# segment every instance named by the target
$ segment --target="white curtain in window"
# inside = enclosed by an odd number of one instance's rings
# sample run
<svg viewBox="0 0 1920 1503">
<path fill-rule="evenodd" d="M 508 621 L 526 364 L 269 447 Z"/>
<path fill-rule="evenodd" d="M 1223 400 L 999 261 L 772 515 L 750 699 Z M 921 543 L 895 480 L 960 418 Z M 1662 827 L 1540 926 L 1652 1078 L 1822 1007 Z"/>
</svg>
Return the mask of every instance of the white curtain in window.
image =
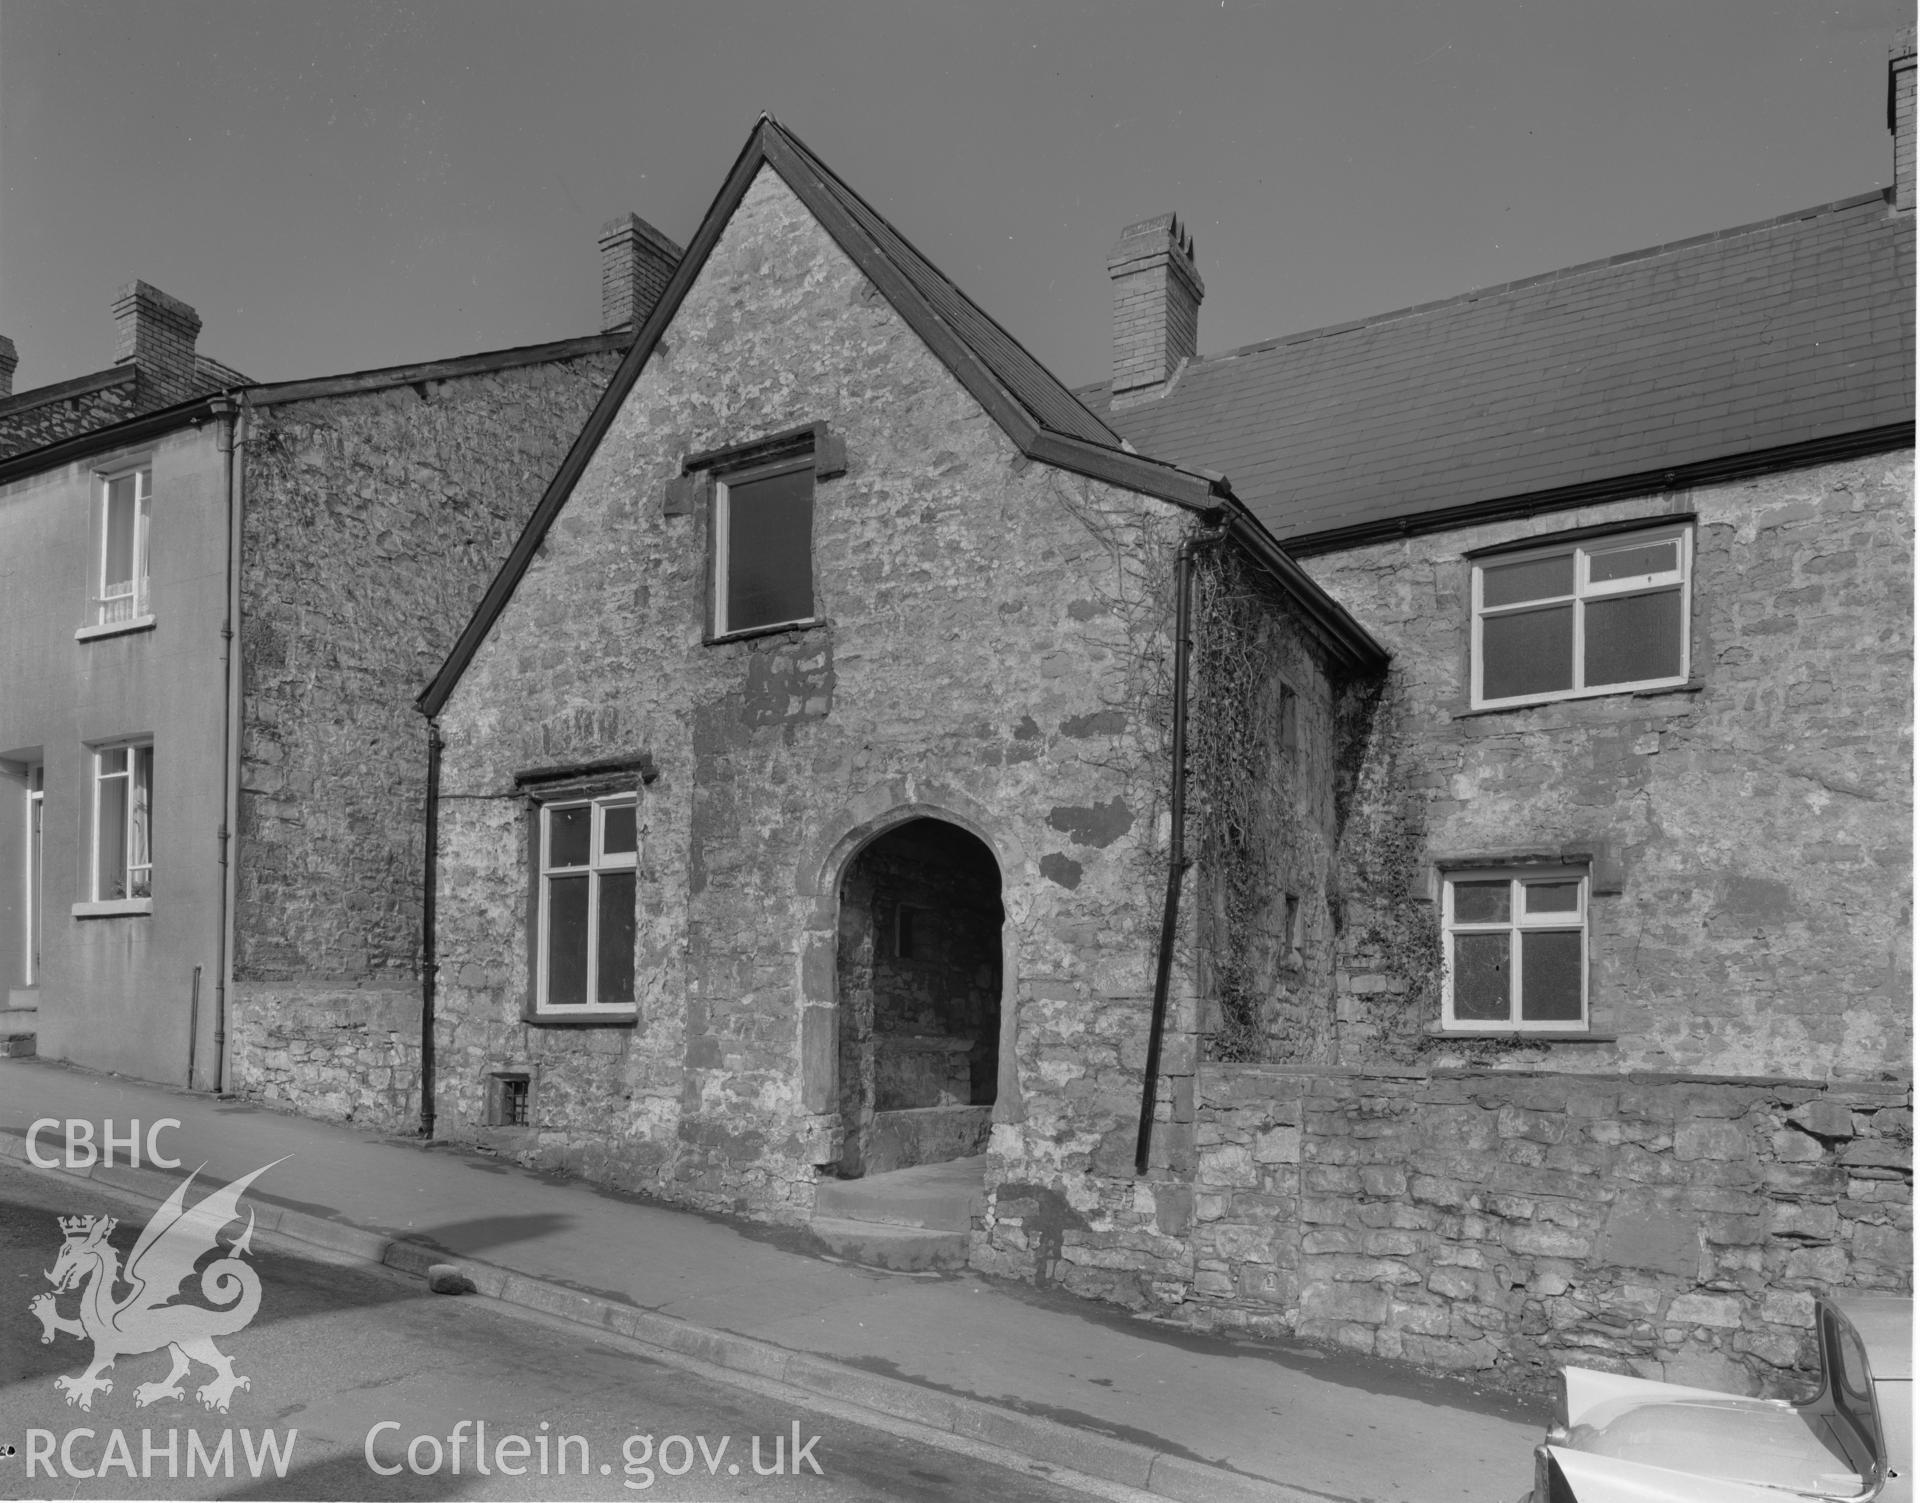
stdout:
<svg viewBox="0 0 1920 1503">
<path fill-rule="evenodd" d="M 150 896 L 151 860 L 151 748 L 138 748 L 133 755 L 133 784 L 129 815 L 128 856 L 131 896 Z"/>
</svg>

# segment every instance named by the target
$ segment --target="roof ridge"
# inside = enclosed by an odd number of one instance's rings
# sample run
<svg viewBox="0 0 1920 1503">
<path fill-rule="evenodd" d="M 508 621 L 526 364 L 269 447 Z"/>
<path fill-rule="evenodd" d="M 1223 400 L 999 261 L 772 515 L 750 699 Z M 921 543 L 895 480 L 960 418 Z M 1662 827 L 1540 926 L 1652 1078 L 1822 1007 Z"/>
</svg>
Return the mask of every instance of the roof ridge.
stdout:
<svg viewBox="0 0 1920 1503">
<path fill-rule="evenodd" d="M 256 406 L 323 396 L 353 394 L 367 390 L 444 379 L 560 359 L 603 350 L 622 350 L 632 339 L 623 329 L 530 344 L 504 347 L 421 361 L 268 382 L 243 379 L 233 385 L 246 388 Z"/>
<path fill-rule="evenodd" d="M 1542 284 L 1571 278 L 1684 250 L 1851 209 L 1870 201 L 1885 201 L 1886 189 L 1878 189 L 1737 226 L 1704 233 L 1566 266 L 1359 318 L 1290 333 L 1195 357 L 1192 364 L 1201 370 L 1216 362 L 1223 362 L 1285 346 L 1333 336 L 1417 316 Z M 1102 383 L 1091 383 L 1075 389 L 1075 394 L 1099 389 Z"/>
</svg>

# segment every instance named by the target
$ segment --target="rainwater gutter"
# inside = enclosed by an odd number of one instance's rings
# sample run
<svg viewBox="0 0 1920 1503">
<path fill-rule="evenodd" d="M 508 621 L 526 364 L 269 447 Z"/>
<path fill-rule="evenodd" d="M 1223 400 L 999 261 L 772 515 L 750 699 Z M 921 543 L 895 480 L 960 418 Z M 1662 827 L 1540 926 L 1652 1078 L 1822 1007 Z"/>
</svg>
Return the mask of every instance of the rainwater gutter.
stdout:
<svg viewBox="0 0 1920 1503">
<path fill-rule="evenodd" d="M 431 1141 L 435 1127 L 435 1070 L 434 1037 L 437 991 L 437 823 L 442 745 L 437 719 L 429 718 L 424 837 L 424 868 L 423 873 L 420 1080 L 420 1136 Z"/>
<path fill-rule="evenodd" d="M 1224 531 L 1191 534 L 1182 540 L 1175 558 L 1176 612 L 1174 649 L 1169 851 L 1167 878 L 1135 1154 L 1136 1175 L 1147 1173 L 1182 880 L 1191 862 L 1185 852 L 1188 668 L 1191 645 L 1191 606 L 1193 559 L 1198 547 L 1215 545 L 1226 535 Z"/>
</svg>

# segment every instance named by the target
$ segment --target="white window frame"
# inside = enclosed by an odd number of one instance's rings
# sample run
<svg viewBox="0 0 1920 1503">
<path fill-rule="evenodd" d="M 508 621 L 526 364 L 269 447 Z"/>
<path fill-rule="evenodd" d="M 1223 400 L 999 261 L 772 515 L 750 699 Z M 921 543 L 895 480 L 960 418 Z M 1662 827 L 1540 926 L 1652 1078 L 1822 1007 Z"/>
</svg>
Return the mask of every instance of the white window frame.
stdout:
<svg viewBox="0 0 1920 1503">
<path fill-rule="evenodd" d="M 715 639 L 739 633 L 773 632 L 818 623 L 817 581 L 814 577 L 811 554 L 815 516 L 809 518 L 809 576 L 811 597 L 807 614 L 787 620 L 736 625 L 728 620 L 727 613 L 731 525 L 730 490 L 733 485 L 768 479 L 789 472 L 806 472 L 811 479 L 816 474 L 812 453 L 796 458 L 783 460 L 717 475 L 714 484 L 713 515 L 713 543 L 714 571 L 712 583 L 714 634 Z"/>
<path fill-rule="evenodd" d="M 153 624 L 151 591 L 152 471 L 150 461 L 98 474 L 95 519 L 97 535 L 92 563 L 88 621 L 75 635 L 82 639 L 143 629 Z M 132 481 L 134 504 L 134 535 L 131 541 L 131 580 L 108 581 L 111 532 L 110 499 L 113 485 L 124 480 Z"/>
<path fill-rule="evenodd" d="M 153 801 L 154 751 L 152 739 L 140 738 L 98 744 L 90 747 L 89 899 L 73 906 L 77 918 L 151 913 L 155 841 L 155 813 Z M 99 860 L 102 835 L 102 796 L 106 783 L 125 778 L 127 785 L 124 822 L 118 834 L 127 893 L 110 896 L 102 895 L 103 875 Z M 145 767 L 146 815 L 145 861 L 135 859 L 141 853 L 136 840 L 135 791 L 140 785 L 138 775 L 143 762 Z M 124 769 L 108 771 L 108 758 L 125 752 L 128 762 Z M 135 875 L 143 872 L 146 876 L 143 885 Z M 145 892 L 135 893 L 135 886 L 144 885 Z"/>
<path fill-rule="evenodd" d="M 1474 558 L 1472 571 L 1471 704 L 1473 708 L 1512 707 L 1683 685 L 1689 681 L 1693 539 L 1693 525 L 1686 523 L 1598 535 Z M 1675 675 L 1589 687 L 1584 684 L 1586 603 L 1591 600 L 1670 590 L 1677 586 L 1680 599 L 1679 671 Z M 1484 666 L 1483 625 L 1487 618 L 1522 613 L 1557 604 L 1572 605 L 1570 687 L 1528 695 L 1488 698 L 1483 691 Z M 1486 569 L 1559 556 L 1573 556 L 1572 587 L 1568 593 L 1488 608 L 1482 604 Z M 1678 540 L 1676 569 L 1596 583 L 1590 579 L 1593 555 L 1665 541 Z"/>
<path fill-rule="evenodd" d="M 637 955 L 634 1001 L 601 1003 L 595 999 L 598 993 L 600 881 L 607 872 L 637 871 L 640 840 L 637 794 L 631 793 L 556 798 L 538 805 L 539 849 L 537 946 L 532 961 L 535 968 L 535 1009 L 539 1016 L 568 1018 L 631 1017 L 637 1013 Z M 586 991 L 589 1001 L 575 1004 L 554 1004 L 548 998 L 550 947 L 550 899 L 553 877 L 588 877 L 586 957 Z M 580 806 L 592 808 L 588 858 L 586 865 L 554 866 L 551 860 L 552 814 Z M 635 851 L 609 853 L 604 850 L 606 812 L 619 806 L 635 810 Z"/>
<path fill-rule="evenodd" d="M 1591 1031 L 1591 873 L 1585 866 L 1521 865 L 1445 870 L 1442 876 L 1442 924 L 1445 976 L 1441 1026 L 1445 1031 L 1544 1034 L 1583 1034 Z M 1578 932 L 1580 936 L 1580 1018 L 1566 1020 L 1523 1020 L 1520 1015 L 1522 990 L 1521 935 L 1528 932 Z M 1457 1018 L 1454 1011 L 1455 943 L 1457 934 L 1503 933 L 1510 935 L 1507 1019 Z M 1510 883 L 1508 919 L 1504 922 L 1455 922 L 1455 887 L 1457 883 L 1501 881 Z M 1561 883 L 1578 882 L 1577 912 L 1528 915 L 1524 902 L 1524 886 L 1530 883 Z"/>
</svg>

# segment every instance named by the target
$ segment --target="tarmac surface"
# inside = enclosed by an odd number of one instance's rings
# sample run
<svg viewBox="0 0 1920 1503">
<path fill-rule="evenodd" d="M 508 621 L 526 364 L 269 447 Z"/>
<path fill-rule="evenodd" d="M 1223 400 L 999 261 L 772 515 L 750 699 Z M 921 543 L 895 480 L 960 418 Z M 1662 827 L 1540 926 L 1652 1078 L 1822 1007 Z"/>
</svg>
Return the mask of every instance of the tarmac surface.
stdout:
<svg viewBox="0 0 1920 1503">
<path fill-rule="evenodd" d="M 1504 1396 L 1299 1343 L 1241 1342 L 1179 1330 L 1086 1301 L 971 1275 L 898 1274 L 823 1257 L 804 1231 L 712 1217 L 518 1168 L 480 1153 L 292 1117 L 251 1103 L 149 1085 L 33 1059 L 0 1059 L 0 1157 L 26 1164 L 28 1128 L 41 1118 L 91 1122 L 95 1159 L 48 1127 L 34 1143 L 44 1175 L 76 1174 L 159 1201 L 188 1171 L 199 1170 L 195 1193 L 271 1164 L 246 1193 L 262 1231 L 418 1276 L 440 1261 L 459 1264 L 484 1297 L 607 1330 L 716 1369 L 776 1382 L 1152 1494 L 1221 1503 L 1240 1498 L 1305 1503 L 1433 1503 L 1466 1498 L 1509 1503 L 1530 1485 L 1530 1454 L 1547 1417 Z M 151 1140 L 178 1168 L 150 1166 L 147 1136 L 161 1120 L 175 1121 Z M 140 1122 L 140 1167 L 127 1167 L 132 1122 Z M 114 1166 L 97 1160 L 112 1123 Z"/>
</svg>

